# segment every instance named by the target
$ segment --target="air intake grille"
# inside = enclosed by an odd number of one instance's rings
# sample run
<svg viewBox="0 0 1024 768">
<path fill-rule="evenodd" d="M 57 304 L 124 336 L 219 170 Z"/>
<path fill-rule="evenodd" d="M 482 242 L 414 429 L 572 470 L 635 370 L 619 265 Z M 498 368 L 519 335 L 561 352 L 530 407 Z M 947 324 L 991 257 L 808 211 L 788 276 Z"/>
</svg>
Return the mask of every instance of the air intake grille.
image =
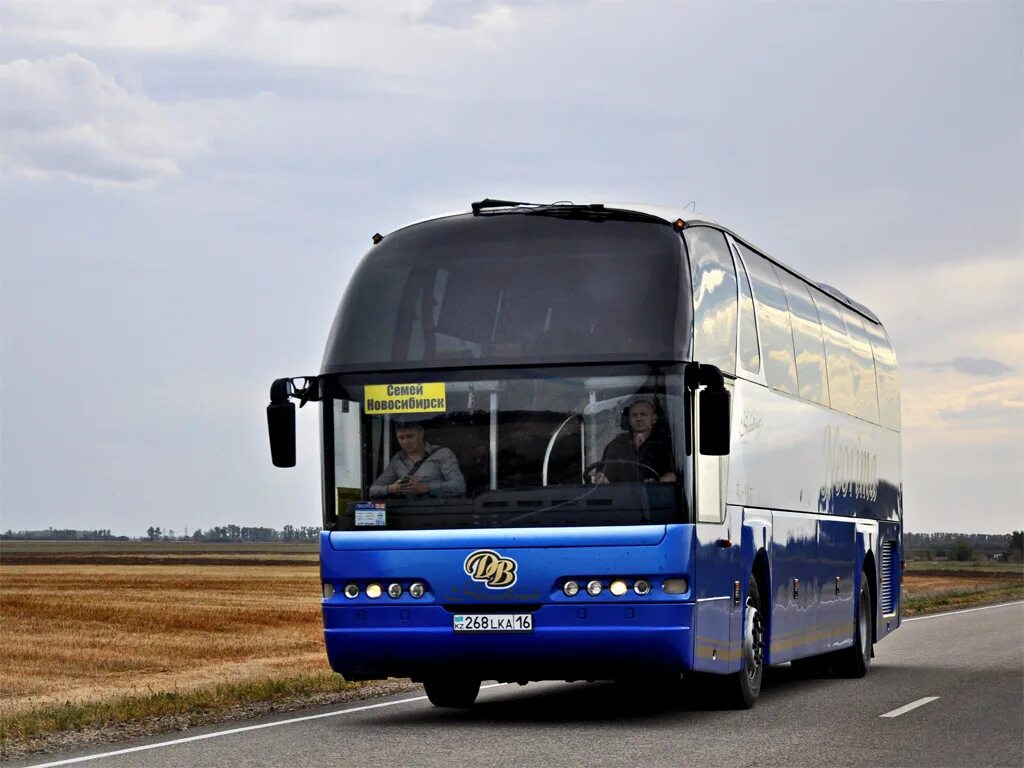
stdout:
<svg viewBox="0 0 1024 768">
<path fill-rule="evenodd" d="M 897 542 L 892 540 L 883 540 L 881 544 L 881 587 L 880 600 L 883 615 L 889 615 L 895 613 L 895 581 L 897 577 L 896 568 Z"/>
</svg>

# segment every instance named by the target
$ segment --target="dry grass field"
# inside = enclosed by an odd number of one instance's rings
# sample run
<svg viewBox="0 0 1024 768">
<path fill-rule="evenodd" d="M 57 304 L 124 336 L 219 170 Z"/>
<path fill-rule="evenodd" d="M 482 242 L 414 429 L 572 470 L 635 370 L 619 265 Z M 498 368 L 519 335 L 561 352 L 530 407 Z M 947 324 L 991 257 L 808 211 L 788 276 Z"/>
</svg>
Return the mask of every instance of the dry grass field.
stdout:
<svg viewBox="0 0 1024 768">
<path fill-rule="evenodd" d="M 0 632 L 4 661 L 0 671 L 0 700 L 4 717 L 42 706 L 67 703 L 79 704 L 162 691 L 184 691 L 207 686 L 330 671 L 323 651 L 319 611 L 319 581 L 315 553 L 225 551 L 208 545 L 205 551 L 173 552 L 163 548 L 141 553 L 137 547 L 89 552 L 66 548 L 40 552 L 38 547 L 11 548 L 6 541 L 0 563 Z M 128 564 L 109 564 L 119 558 Z"/>
</svg>

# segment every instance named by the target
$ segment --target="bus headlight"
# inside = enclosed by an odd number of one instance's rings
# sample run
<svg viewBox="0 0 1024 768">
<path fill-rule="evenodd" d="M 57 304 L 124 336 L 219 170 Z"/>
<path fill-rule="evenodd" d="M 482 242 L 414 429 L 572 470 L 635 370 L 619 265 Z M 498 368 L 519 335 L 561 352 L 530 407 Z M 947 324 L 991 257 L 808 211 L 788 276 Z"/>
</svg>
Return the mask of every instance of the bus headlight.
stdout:
<svg viewBox="0 0 1024 768">
<path fill-rule="evenodd" d="M 688 590 L 688 583 L 686 578 L 675 578 L 673 579 L 667 579 L 663 585 L 664 592 L 667 594 L 685 594 Z"/>
<path fill-rule="evenodd" d="M 591 580 L 587 585 L 587 591 L 589 595 L 593 596 L 597 596 L 601 594 L 603 588 L 601 582 L 597 580 Z"/>
<path fill-rule="evenodd" d="M 366 591 L 366 596 L 371 599 L 375 599 L 379 598 L 382 594 L 382 587 L 376 583 L 372 583 L 367 586 Z"/>
<path fill-rule="evenodd" d="M 572 597 L 579 593 L 579 585 L 575 580 L 570 580 L 565 582 L 562 589 L 563 593 L 567 596 Z"/>
<path fill-rule="evenodd" d="M 333 583 L 323 582 L 322 585 L 322 594 L 324 599 L 330 599 L 333 595 L 335 590 Z"/>
<path fill-rule="evenodd" d="M 638 579 L 633 586 L 633 590 L 635 594 L 643 596 L 649 594 L 651 590 L 651 586 L 650 582 L 644 579 Z"/>
<path fill-rule="evenodd" d="M 609 588 L 610 592 L 615 596 L 620 596 L 625 594 L 628 590 L 626 582 L 620 579 L 612 581 Z"/>
<path fill-rule="evenodd" d="M 388 586 L 387 592 L 389 596 L 394 599 L 401 597 L 403 590 L 401 584 L 397 583 L 393 583 Z"/>
<path fill-rule="evenodd" d="M 344 594 L 346 598 L 351 599 L 358 597 L 360 591 L 358 585 L 351 583 L 345 586 L 344 590 Z"/>
<path fill-rule="evenodd" d="M 425 593 L 425 587 L 421 582 L 416 582 L 411 584 L 409 588 L 409 592 L 410 596 L 416 599 L 422 598 Z"/>
</svg>

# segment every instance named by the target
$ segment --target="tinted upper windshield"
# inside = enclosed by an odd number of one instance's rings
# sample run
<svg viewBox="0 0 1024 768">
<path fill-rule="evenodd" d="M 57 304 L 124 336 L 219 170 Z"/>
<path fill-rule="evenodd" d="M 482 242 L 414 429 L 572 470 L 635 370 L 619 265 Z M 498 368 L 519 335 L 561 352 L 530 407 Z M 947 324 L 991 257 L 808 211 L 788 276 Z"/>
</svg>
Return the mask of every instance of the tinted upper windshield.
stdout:
<svg viewBox="0 0 1024 768">
<path fill-rule="evenodd" d="M 328 526 L 352 529 L 405 528 L 452 528 L 527 525 L 604 525 L 678 522 L 685 519 L 686 423 L 681 369 L 675 366 L 640 373 L 578 376 L 525 371 L 480 379 L 452 373 L 443 378 L 436 371 L 385 384 L 354 383 L 349 376 L 332 379 L 333 398 L 325 402 L 325 427 L 333 437 L 329 458 Z M 383 519 L 373 518 L 372 503 L 382 504 Z"/>
<path fill-rule="evenodd" d="M 523 363 L 686 359 L 689 332 L 689 301 L 679 291 L 688 285 L 680 237 L 667 225 L 647 221 L 570 219 L 535 214 L 455 216 L 408 227 L 391 234 L 372 249 L 356 271 L 335 318 L 323 363 L 323 372 L 410 367 L 410 361 L 428 367 Z"/>
</svg>

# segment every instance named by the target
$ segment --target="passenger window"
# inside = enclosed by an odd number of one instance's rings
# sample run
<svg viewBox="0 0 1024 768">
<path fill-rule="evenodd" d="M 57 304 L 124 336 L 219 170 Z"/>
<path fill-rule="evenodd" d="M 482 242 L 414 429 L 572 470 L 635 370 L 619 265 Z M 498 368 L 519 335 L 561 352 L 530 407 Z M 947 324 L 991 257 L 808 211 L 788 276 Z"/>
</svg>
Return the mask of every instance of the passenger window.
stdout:
<svg viewBox="0 0 1024 768">
<path fill-rule="evenodd" d="M 824 346 L 821 323 L 816 309 L 810 297 L 806 283 L 781 269 L 776 269 L 784 290 L 790 307 L 800 397 L 825 406 L 829 404 Z"/>
<path fill-rule="evenodd" d="M 754 374 L 759 373 L 761 367 L 753 299 L 748 274 L 741 258 L 737 258 L 738 273 L 740 290 L 739 301 L 740 318 L 739 323 L 739 364 L 744 371 Z"/>
<path fill-rule="evenodd" d="M 855 416 L 875 423 L 879 422 L 878 394 L 873 356 L 869 339 L 860 317 L 851 310 L 845 307 L 840 308 L 850 336 L 853 367 L 853 386 L 855 401 Z"/>
<path fill-rule="evenodd" d="M 738 245 L 751 279 L 754 300 L 762 345 L 763 362 L 767 383 L 773 389 L 798 395 L 796 364 L 794 355 L 793 340 L 788 304 L 773 267 L 765 258 L 744 246 Z"/>
<path fill-rule="evenodd" d="M 725 237 L 721 232 L 709 227 L 697 227 L 683 231 L 689 256 L 692 282 L 694 310 L 693 322 L 694 326 L 693 360 L 716 365 L 725 373 L 735 376 L 737 299 L 736 274 Z"/>
<path fill-rule="evenodd" d="M 899 431 L 900 427 L 900 386 L 898 370 L 896 363 L 896 356 L 882 326 L 866 322 L 864 326 L 871 341 L 871 351 L 875 358 L 875 375 L 878 380 L 878 423 L 885 427 Z"/>
<path fill-rule="evenodd" d="M 851 344 L 846 327 L 836 302 L 816 288 L 811 288 L 811 295 L 819 314 L 824 334 L 827 368 L 827 376 L 831 407 L 836 410 L 852 415 L 856 412 L 853 379 Z"/>
</svg>

